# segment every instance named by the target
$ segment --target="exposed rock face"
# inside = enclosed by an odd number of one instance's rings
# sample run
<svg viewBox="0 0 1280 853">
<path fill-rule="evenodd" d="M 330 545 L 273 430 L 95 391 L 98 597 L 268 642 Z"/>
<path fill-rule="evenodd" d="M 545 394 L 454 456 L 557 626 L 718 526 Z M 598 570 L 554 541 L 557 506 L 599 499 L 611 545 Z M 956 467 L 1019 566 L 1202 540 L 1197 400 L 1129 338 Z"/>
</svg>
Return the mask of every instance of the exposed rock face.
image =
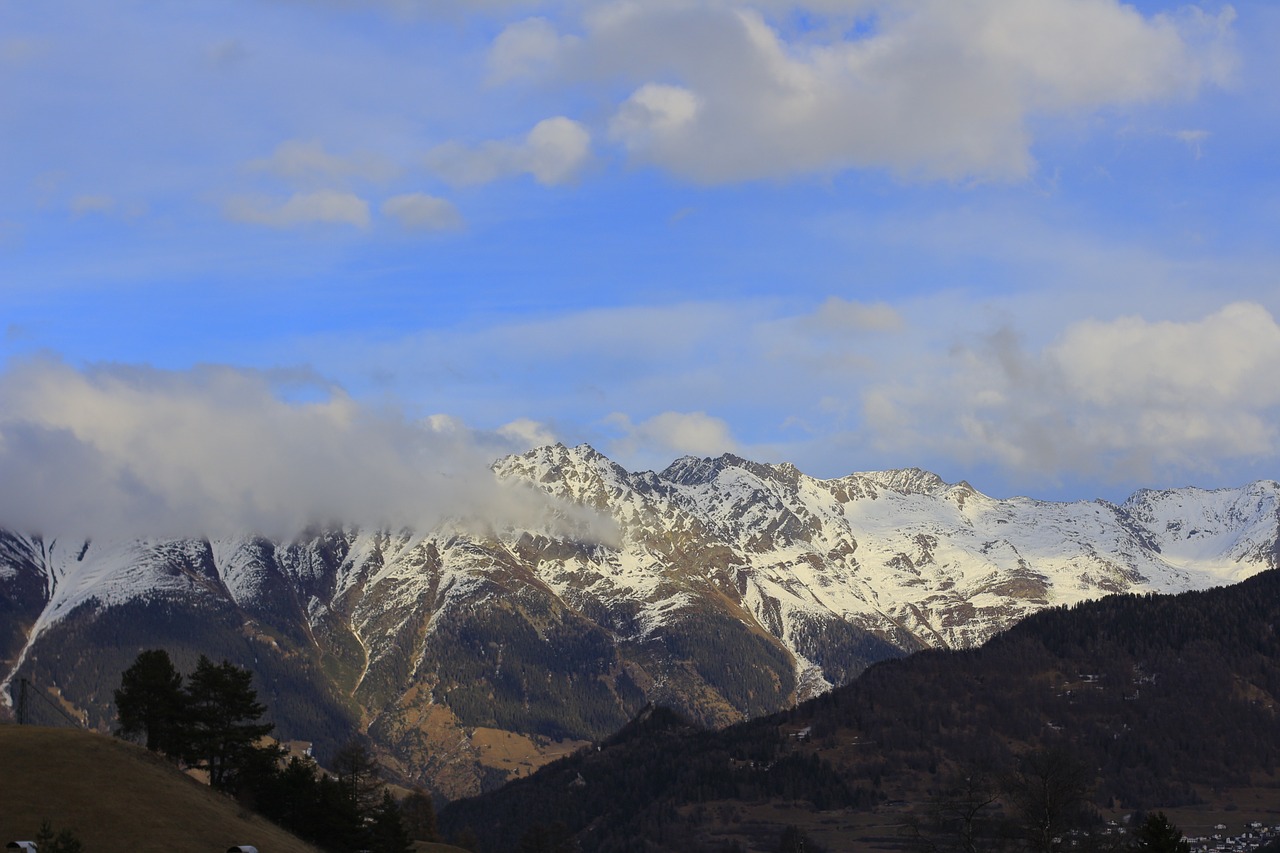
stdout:
<svg viewBox="0 0 1280 853">
<path fill-rule="evenodd" d="M 1140 491 L 1123 504 L 994 499 L 916 468 L 816 481 L 787 464 L 767 465 L 736 458 L 679 459 L 663 472 L 630 473 L 590 448 L 553 445 L 495 463 L 498 478 L 555 498 L 538 524 L 494 530 L 472 519 L 423 530 L 314 529 L 287 543 L 262 539 L 90 542 L 0 532 L 0 654 L 10 681 L 19 674 L 58 691 L 66 705 L 101 727 L 112 719 L 111 690 L 141 648 L 164 646 L 187 671 L 200 652 L 250 666 L 284 736 L 316 740 L 321 757 L 355 728 L 369 731 L 397 773 L 460 796 L 519 771 L 520 761 L 507 755 L 498 769 L 474 736 L 477 729 L 525 733 L 531 767 L 559 741 L 602 738 L 652 700 L 714 726 L 775 710 L 853 678 L 871 662 L 922 647 L 975 645 L 1034 610 L 1122 591 L 1178 591 L 1230 583 L 1276 565 L 1280 485 L 1266 480 L 1235 490 Z"/>
</svg>

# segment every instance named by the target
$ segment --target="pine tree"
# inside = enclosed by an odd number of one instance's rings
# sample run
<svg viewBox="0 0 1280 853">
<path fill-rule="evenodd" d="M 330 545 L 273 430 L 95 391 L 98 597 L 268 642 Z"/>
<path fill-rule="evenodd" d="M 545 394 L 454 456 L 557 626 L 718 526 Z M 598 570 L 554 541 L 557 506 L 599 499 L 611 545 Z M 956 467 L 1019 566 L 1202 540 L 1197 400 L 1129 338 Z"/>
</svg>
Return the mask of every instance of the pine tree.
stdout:
<svg viewBox="0 0 1280 853">
<path fill-rule="evenodd" d="M 331 763 L 341 791 L 348 797 L 358 813 L 364 816 L 372 814 L 380 802 L 385 784 L 380 775 L 380 766 L 376 757 L 361 739 L 352 739 L 337 750 Z"/>
<path fill-rule="evenodd" d="M 1164 813 L 1159 811 L 1148 815 L 1147 819 L 1137 830 L 1130 849 L 1134 851 L 1144 851 L 1144 853 L 1190 853 L 1190 843 L 1184 839 L 1181 831 L 1169 821 Z"/>
<path fill-rule="evenodd" d="M 231 789 L 238 773 L 259 765 L 281 754 L 277 747 L 258 746 L 258 742 L 273 730 L 273 724 L 258 722 L 267 708 L 258 702 L 252 686 L 252 673 L 225 661 L 217 666 L 202 655 L 188 681 L 185 693 L 186 701 L 185 723 L 181 732 L 183 758 L 192 766 L 207 770 L 212 788 Z"/>
<path fill-rule="evenodd" d="M 384 789 L 381 800 L 373 812 L 368 825 L 369 847 L 371 853 L 409 853 L 413 848 L 413 840 L 406 829 L 400 808 L 389 792 Z"/>
<path fill-rule="evenodd" d="M 39 831 L 34 840 L 36 847 L 42 853 L 82 853 L 83 845 L 79 838 L 70 830 L 63 828 L 55 834 L 50 820 L 44 819 L 41 824 Z"/>
<path fill-rule="evenodd" d="M 122 674 L 121 687 L 114 692 L 114 696 L 119 724 L 118 735 L 129 738 L 142 735 L 145 746 L 149 751 L 175 754 L 177 745 L 176 737 L 184 711 L 184 697 L 182 689 L 182 677 L 175 669 L 166 651 L 155 649 L 141 652 L 133 664 Z"/>
<path fill-rule="evenodd" d="M 421 788 L 415 788 L 400 804 L 402 815 L 411 837 L 416 840 L 431 842 L 439 841 L 437 819 L 432 798 Z"/>
</svg>

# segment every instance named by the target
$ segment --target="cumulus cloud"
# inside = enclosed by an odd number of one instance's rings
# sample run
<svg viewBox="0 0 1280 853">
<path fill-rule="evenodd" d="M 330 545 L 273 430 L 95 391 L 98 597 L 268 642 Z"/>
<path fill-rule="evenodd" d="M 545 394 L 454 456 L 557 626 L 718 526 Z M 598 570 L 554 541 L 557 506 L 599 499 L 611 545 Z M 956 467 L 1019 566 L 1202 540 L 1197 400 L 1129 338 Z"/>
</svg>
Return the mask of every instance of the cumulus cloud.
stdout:
<svg viewBox="0 0 1280 853">
<path fill-rule="evenodd" d="M 472 147 L 455 142 L 437 146 L 428 153 L 426 159 L 429 168 L 450 183 L 461 185 L 485 184 L 496 180 L 529 173 L 541 184 L 551 186 L 573 181 L 589 161 L 591 154 L 591 135 L 581 123 L 562 116 L 542 120 L 520 141 L 491 141 Z"/>
<path fill-rule="evenodd" d="M 528 19 L 509 25 L 495 38 L 488 55 L 488 60 L 491 82 L 501 83 L 543 74 L 554 65 L 564 50 L 569 49 L 578 43 L 578 39 L 571 35 L 562 35 L 548 19 L 539 17 Z"/>
<path fill-rule="evenodd" d="M 680 143 L 683 135 L 696 119 L 701 105 L 699 96 L 684 87 L 650 83 L 639 88 L 622 105 L 610 123 L 611 136 L 633 151 L 656 151 Z"/>
<path fill-rule="evenodd" d="M 940 452 L 955 459 L 996 464 L 1010 471 L 1050 476 L 1103 475 L 1117 480 L 1178 472 L 1187 474 L 1215 472 L 1222 466 L 1260 458 L 1274 459 L 1280 451 L 1280 385 L 1272 380 L 1280 364 L 1280 327 L 1268 311 L 1255 303 L 1236 303 L 1194 322 L 1152 322 L 1139 317 L 1071 324 L 1054 343 L 1038 351 L 1029 351 L 1011 329 L 992 334 L 982 345 L 958 348 L 932 370 L 875 385 L 863 398 L 865 422 L 881 446 L 907 452 Z"/>
<path fill-rule="evenodd" d="M 444 518 L 473 515 L 496 525 L 546 515 L 546 503 L 519 490 L 499 488 L 487 470 L 497 450 L 525 449 L 493 435 L 481 439 L 454 420 L 415 424 L 395 412 L 372 410 L 310 375 L 274 375 L 213 366 L 178 373 L 138 367 L 104 366 L 81 371 L 55 360 L 23 362 L 0 376 L 0 528 L 65 535 L 166 536 L 256 531 L 290 536 L 309 523 L 341 522 L 374 525 L 430 525 Z M 530 437 L 529 429 L 517 428 L 522 440 Z"/>
<path fill-rule="evenodd" d="M 350 225 L 359 228 L 366 228 L 370 223 L 370 211 L 368 202 L 352 193 L 329 190 L 319 190 L 314 192 L 296 193 L 282 203 L 257 196 L 239 196 L 231 198 L 224 206 L 224 215 L 233 221 L 282 229 L 314 224 Z"/>
<path fill-rule="evenodd" d="M 1003 0 L 836 3 L 761 3 L 670 0 L 590 4 L 583 15 L 584 35 L 571 40 L 552 32 L 544 20 L 510 27 L 495 43 L 490 61 L 505 69 L 547 67 L 560 79 L 634 83 L 610 123 L 610 134 L 639 162 L 653 163 L 699 181 L 719 182 L 871 167 L 927 179 L 1022 179 L 1032 171 L 1033 122 L 1037 117 L 1071 115 L 1193 94 L 1201 85 L 1226 83 L 1233 71 L 1230 6 L 1214 16 L 1195 9 L 1178 15 L 1145 16 L 1118 0 Z M 828 39 L 783 32 L 774 21 L 798 11 L 861 22 Z"/>
<path fill-rule="evenodd" d="M 604 420 L 606 424 L 622 433 L 610 446 L 610 452 L 629 458 L 644 458 L 651 457 L 668 458 L 672 455 L 717 455 L 734 450 L 737 446 L 727 422 L 702 412 L 662 412 L 636 424 L 625 413 L 613 413 Z"/>
<path fill-rule="evenodd" d="M 1208 408 L 1245 406 L 1261 411 L 1280 404 L 1280 383 L 1266 380 L 1280 363 L 1280 329 L 1267 309 L 1253 303 L 1235 303 L 1197 322 L 1150 322 L 1140 317 L 1125 317 L 1110 322 L 1086 321 L 1071 326 L 1057 343 L 1047 350 L 1047 358 L 1061 373 L 1072 396 L 1095 405 L 1183 406 L 1191 404 Z"/>
<path fill-rule="evenodd" d="M 420 193 L 413 193 L 394 196 L 385 200 L 380 208 L 382 214 L 397 221 L 402 228 L 412 231 L 436 231 L 457 229 L 463 225 L 463 218 L 454 205 L 448 200 Z"/>
</svg>

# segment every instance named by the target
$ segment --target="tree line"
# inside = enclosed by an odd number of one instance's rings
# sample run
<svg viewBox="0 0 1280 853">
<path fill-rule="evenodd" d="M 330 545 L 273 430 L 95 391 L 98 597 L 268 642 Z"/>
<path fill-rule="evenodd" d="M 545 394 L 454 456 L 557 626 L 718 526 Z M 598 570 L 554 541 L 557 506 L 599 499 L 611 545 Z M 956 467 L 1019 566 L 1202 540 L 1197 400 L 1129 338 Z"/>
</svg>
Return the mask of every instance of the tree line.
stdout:
<svg viewBox="0 0 1280 853">
<path fill-rule="evenodd" d="M 275 727 L 262 719 L 268 708 L 257 700 L 251 672 L 225 661 L 216 665 L 203 655 L 187 678 L 177 671 L 165 650 L 144 650 L 124 673 L 114 696 L 121 736 L 141 742 L 150 751 L 164 755 L 182 768 L 205 771 L 211 787 L 229 794 L 296 835 L 329 851 L 363 850 L 372 853 L 409 853 L 414 839 L 436 841 L 435 816 L 430 796 L 418 789 L 398 803 L 383 782 L 377 760 L 363 741 L 352 740 L 335 752 L 330 773 L 322 772 L 311 759 L 291 756 L 269 736 Z"/>
</svg>

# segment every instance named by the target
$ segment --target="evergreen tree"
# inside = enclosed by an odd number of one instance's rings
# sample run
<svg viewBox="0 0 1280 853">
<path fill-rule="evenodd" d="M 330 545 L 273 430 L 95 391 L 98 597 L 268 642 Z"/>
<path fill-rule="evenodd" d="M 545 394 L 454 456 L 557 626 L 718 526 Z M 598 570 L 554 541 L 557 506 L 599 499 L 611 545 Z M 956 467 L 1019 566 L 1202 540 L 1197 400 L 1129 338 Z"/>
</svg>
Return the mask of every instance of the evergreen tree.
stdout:
<svg viewBox="0 0 1280 853">
<path fill-rule="evenodd" d="M 1144 853 L 1190 853 L 1190 843 L 1184 839 L 1181 831 L 1169 821 L 1163 812 L 1158 811 L 1149 815 L 1136 832 L 1130 849 L 1134 851 L 1144 851 Z"/>
<path fill-rule="evenodd" d="M 55 834 L 50 820 L 46 819 L 41 822 L 40 828 L 34 840 L 36 847 L 42 853 L 82 853 L 83 845 L 79 838 L 70 830 L 63 828 Z"/>
<path fill-rule="evenodd" d="M 413 848 L 413 840 L 405 827 L 400 808 L 390 793 L 384 789 L 380 803 L 374 810 L 368 823 L 369 849 L 372 853 L 409 853 Z"/>
<path fill-rule="evenodd" d="M 422 841 L 434 842 L 439 841 L 437 819 L 433 802 L 429 794 L 420 787 L 414 789 L 400 804 L 402 815 L 411 838 Z"/>
<path fill-rule="evenodd" d="M 202 655 L 186 686 L 186 715 L 181 734 L 183 757 L 191 766 L 207 770 L 212 788 L 231 789 L 238 775 L 280 755 L 280 750 L 273 746 L 259 746 L 258 742 L 273 730 L 273 724 L 258 722 L 267 708 L 258 702 L 252 683 L 252 673 L 225 661 L 216 665 Z"/>
<path fill-rule="evenodd" d="M 787 825 L 784 829 L 779 842 L 778 850 L 782 853 L 823 853 L 823 848 L 813 842 L 804 832 L 794 825 Z"/>
<path fill-rule="evenodd" d="M 364 843 L 364 828 L 362 816 L 351 797 L 339 782 L 322 773 L 317 782 L 317 801 L 316 820 L 311 837 L 326 850 L 335 851 L 360 850 Z"/>
<path fill-rule="evenodd" d="M 381 801 L 385 784 L 380 775 L 380 766 L 376 757 L 362 739 L 354 738 L 339 748 L 332 760 L 332 767 L 343 795 L 349 798 L 356 811 L 362 815 L 372 814 Z"/>
<path fill-rule="evenodd" d="M 166 651 L 156 649 L 142 651 L 131 666 L 122 674 L 121 687 L 113 693 L 119 722 L 118 735 L 131 738 L 141 735 L 147 750 L 175 754 L 177 745 L 176 737 L 184 712 L 184 697 L 182 689 L 182 677 L 175 669 Z"/>
<path fill-rule="evenodd" d="M 549 826 L 534 824 L 521 836 L 519 853 L 579 853 L 580 849 L 577 841 L 564 823 L 558 821 Z"/>
</svg>

